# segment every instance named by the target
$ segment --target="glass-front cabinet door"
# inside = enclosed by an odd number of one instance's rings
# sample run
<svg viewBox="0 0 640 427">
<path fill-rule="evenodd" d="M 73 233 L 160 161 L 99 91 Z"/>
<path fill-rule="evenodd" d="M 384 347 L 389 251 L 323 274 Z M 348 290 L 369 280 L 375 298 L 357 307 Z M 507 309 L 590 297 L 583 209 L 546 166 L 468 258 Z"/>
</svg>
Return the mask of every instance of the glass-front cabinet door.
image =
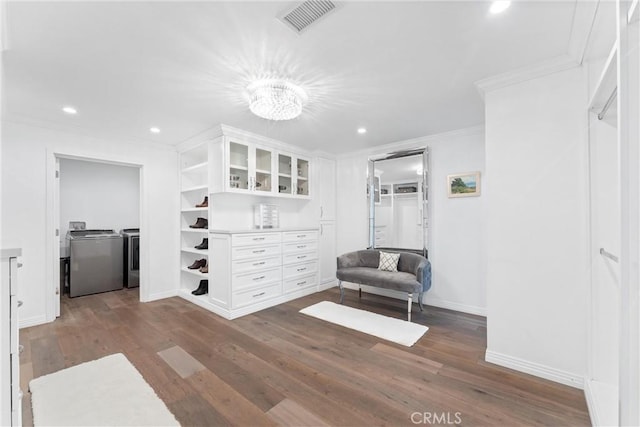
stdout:
<svg viewBox="0 0 640 427">
<path fill-rule="evenodd" d="M 266 148 L 250 143 L 241 142 L 230 140 L 228 144 L 228 151 L 229 155 L 228 164 L 228 180 L 227 190 L 234 192 L 243 192 L 272 193 L 274 180 L 274 152 Z"/>
<path fill-rule="evenodd" d="M 295 194 L 301 196 L 309 196 L 309 161 L 301 158 L 295 158 L 296 168 L 296 181 Z"/>
<path fill-rule="evenodd" d="M 292 174 L 292 156 L 284 154 L 278 154 L 278 194 L 294 194 L 293 191 L 294 177 Z"/>
<path fill-rule="evenodd" d="M 231 190 L 249 190 L 250 186 L 249 163 L 249 145 L 241 142 L 229 141 L 229 145 L 228 182 L 228 188 Z"/>
<path fill-rule="evenodd" d="M 253 189 L 257 192 L 269 193 L 273 191 L 273 151 L 259 147 L 255 147 L 255 173 L 253 183 Z"/>
</svg>

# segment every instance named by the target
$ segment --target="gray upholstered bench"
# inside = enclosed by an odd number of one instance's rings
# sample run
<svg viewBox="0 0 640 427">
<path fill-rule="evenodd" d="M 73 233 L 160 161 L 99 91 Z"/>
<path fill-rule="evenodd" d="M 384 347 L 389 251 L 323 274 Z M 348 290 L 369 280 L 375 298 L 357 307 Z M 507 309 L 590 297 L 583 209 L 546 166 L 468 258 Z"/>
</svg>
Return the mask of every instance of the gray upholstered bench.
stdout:
<svg viewBox="0 0 640 427">
<path fill-rule="evenodd" d="M 413 294 L 417 293 L 419 297 L 419 306 L 422 311 L 422 296 L 431 286 L 431 264 L 425 257 L 413 253 L 401 252 L 396 272 L 386 271 L 378 269 L 380 254 L 379 250 L 361 250 L 340 255 L 337 259 L 337 277 L 340 289 L 340 303 L 342 303 L 344 295 L 343 281 L 375 287 L 399 291 L 408 293 L 408 321 L 411 321 L 411 311 Z"/>
</svg>

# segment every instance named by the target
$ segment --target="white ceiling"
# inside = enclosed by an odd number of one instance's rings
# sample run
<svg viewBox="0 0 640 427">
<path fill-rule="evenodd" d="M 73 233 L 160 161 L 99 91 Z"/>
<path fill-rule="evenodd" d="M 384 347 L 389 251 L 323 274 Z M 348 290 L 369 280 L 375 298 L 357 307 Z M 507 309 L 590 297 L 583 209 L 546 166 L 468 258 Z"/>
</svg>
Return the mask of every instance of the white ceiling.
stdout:
<svg viewBox="0 0 640 427">
<path fill-rule="evenodd" d="M 502 15 L 488 15 L 489 2 L 474 1 L 378 2 L 347 2 L 299 36 L 275 18 L 295 3 L 281 2 L 111 2 L 9 2 L 8 7 L 8 50 L 4 52 L 4 118 L 33 121 L 75 128 L 99 137 L 177 144 L 221 122 L 307 148 L 339 153 L 476 125 L 484 122 L 483 104 L 473 82 L 567 53 L 576 5 L 575 1 L 516 2 Z M 284 76 L 300 83 L 308 92 L 309 102 L 300 118 L 286 122 L 269 122 L 252 115 L 244 99 L 244 89 L 253 78 L 269 75 Z M 63 105 L 74 105 L 80 113 L 71 117 L 60 112 Z M 163 129 L 159 136 L 148 133 L 151 125 Z M 361 125 L 369 130 L 364 136 L 355 132 Z"/>
</svg>

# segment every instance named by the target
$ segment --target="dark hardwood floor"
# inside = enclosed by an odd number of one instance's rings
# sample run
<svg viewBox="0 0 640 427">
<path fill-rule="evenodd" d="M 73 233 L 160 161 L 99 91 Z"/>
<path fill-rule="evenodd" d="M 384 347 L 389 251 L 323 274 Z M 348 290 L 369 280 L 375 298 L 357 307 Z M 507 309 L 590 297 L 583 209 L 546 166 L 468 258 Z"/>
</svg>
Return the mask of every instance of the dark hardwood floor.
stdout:
<svg viewBox="0 0 640 427">
<path fill-rule="evenodd" d="M 422 314 L 414 306 L 413 321 L 429 326 L 429 331 L 411 349 L 300 314 L 300 309 L 323 300 L 338 301 L 338 290 L 331 289 L 231 321 L 222 318 L 176 297 L 149 303 L 138 303 L 138 290 L 126 290 L 63 300 L 61 317 L 52 323 L 20 330 L 20 341 L 25 347 L 21 359 L 21 381 L 25 396 L 23 403 L 24 425 L 32 425 L 28 382 L 33 378 L 117 352 L 125 354 L 183 425 L 211 426 L 306 425 L 362 426 L 381 425 L 547 425 L 558 426 L 591 425 L 582 391 L 483 362 L 486 345 L 486 323 L 484 318 L 427 306 Z M 404 319 L 406 306 L 403 301 L 366 294 L 359 301 L 357 292 L 346 290 L 345 305 Z"/>
</svg>

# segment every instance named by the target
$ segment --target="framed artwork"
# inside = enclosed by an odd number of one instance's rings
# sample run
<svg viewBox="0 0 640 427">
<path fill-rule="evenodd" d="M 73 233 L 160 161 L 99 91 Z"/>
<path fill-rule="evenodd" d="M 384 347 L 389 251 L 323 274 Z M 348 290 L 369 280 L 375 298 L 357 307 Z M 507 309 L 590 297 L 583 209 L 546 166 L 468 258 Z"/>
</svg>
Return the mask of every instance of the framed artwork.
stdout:
<svg viewBox="0 0 640 427">
<path fill-rule="evenodd" d="M 476 172 L 472 172 L 448 175 L 447 180 L 448 197 L 451 198 L 480 196 L 480 171 Z"/>
</svg>

